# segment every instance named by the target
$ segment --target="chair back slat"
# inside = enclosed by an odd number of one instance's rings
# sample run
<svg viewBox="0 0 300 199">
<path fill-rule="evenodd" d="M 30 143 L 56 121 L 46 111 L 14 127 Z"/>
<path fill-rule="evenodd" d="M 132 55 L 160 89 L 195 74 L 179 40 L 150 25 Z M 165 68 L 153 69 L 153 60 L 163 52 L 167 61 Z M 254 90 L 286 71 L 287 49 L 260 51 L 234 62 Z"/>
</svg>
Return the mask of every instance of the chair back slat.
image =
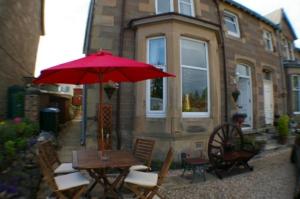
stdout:
<svg viewBox="0 0 300 199">
<path fill-rule="evenodd" d="M 174 148 L 170 147 L 165 160 L 164 161 L 163 165 L 159 173 L 158 181 L 157 185 L 160 186 L 163 182 L 165 178 L 168 174 L 168 171 L 172 162 L 173 158 L 173 149 Z"/>
<path fill-rule="evenodd" d="M 142 139 L 138 138 L 136 141 L 133 152 L 134 156 L 141 161 L 143 161 L 146 165 L 146 166 L 150 167 L 151 165 L 152 153 L 154 148 L 155 142 L 154 140 Z"/>
<path fill-rule="evenodd" d="M 45 159 L 44 160 L 43 155 L 39 154 L 38 155 L 38 161 L 44 178 L 46 182 L 50 187 L 53 190 L 51 191 L 56 191 L 58 189 L 54 179 L 54 174 L 52 170 L 49 166 Z"/>
</svg>

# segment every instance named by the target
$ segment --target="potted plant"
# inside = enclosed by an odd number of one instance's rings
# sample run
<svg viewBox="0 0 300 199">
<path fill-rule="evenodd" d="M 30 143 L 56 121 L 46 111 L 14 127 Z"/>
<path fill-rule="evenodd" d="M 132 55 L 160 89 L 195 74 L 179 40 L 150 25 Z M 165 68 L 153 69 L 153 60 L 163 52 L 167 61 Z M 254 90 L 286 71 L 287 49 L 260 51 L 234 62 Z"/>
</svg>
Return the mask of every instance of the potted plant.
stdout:
<svg viewBox="0 0 300 199">
<path fill-rule="evenodd" d="M 288 136 L 289 130 L 289 117 L 287 115 L 284 115 L 280 116 L 280 117 L 278 121 L 277 132 L 278 130 L 278 140 L 280 144 L 286 144 Z"/>
<path fill-rule="evenodd" d="M 237 88 L 232 92 L 232 96 L 235 102 L 237 102 L 238 98 L 240 94 L 240 92 Z"/>
<path fill-rule="evenodd" d="M 104 90 L 109 100 L 110 99 L 111 99 L 112 96 L 118 87 L 118 85 L 113 83 L 109 83 L 104 86 Z"/>
</svg>

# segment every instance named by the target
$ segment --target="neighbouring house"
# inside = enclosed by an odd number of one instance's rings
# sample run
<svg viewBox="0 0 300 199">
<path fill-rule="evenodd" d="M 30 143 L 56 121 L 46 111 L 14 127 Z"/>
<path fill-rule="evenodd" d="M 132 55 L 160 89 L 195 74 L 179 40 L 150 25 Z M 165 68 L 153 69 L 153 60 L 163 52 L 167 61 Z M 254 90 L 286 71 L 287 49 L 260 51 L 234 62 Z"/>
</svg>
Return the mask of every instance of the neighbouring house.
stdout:
<svg viewBox="0 0 300 199">
<path fill-rule="evenodd" d="M 0 66 L 1 70 L 0 75 L 1 82 L 0 83 L 0 118 L 6 117 L 7 107 L 7 88 L 13 85 L 24 85 L 24 77 L 33 77 L 34 73 L 38 45 L 40 36 L 44 34 L 44 0 L 25 0 L 19 1 L 11 0 L 13 1 L 0 0 L 0 43 Z"/>
<path fill-rule="evenodd" d="M 300 79 L 298 80 L 297 72 L 299 74 L 300 70 L 299 66 L 299 62 L 296 58 L 295 54 L 297 51 L 294 46 L 293 41 L 297 39 L 297 37 L 285 12 L 283 9 L 278 9 L 268 14 L 267 17 L 280 28 L 281 31 L 277 33 L 277 41 L 280 48 L 279 50 L 282 64 L 285 70 L 284 73 L 286 74 L 285 78 L 286 84 L 286 88 L 285 90 L 287 98 L 286 104 L 287 106 L 287 114 L 291 115 L 300 113 L 300 106 L 299 102 L 300 98 L 300 93 L 297 92 L 298 87 L 297 84 L 300 84 Z"/>
<path fill-rule="evenodd" d="M 156 158 L 161 158 L 161 151 L 166 151 L 171 144 L 178 154 L 183 151 L 194 151 L 200 149 L 206 150 L 208 139 L 214 127 L 225 121 L 230 121 L 233 114 L 238 112 L 247 114 L 243 129 L 249 133 L 272 127 L 274 120 L 274 115 L 280 115 L 287 112 L 287 88 L 285 74 L 285 60 L 293 60 L 294 55 L 292 42 L 297 38 L 283 10 L 280 20 L 274 20 L 273 15 L 263 16 L 232 0 L 203 0 L 199 1 L 191 0 L 121 0 L 92 0 L 86 34 L 84 53 L 91 53 L 101 49 L 110 50 L 113 54 L 127 57 L 150 63 L 165 71 L 175 74 L 176 78 L 159 79 L 132 84 L 121 84 L 117 94 L 110 101 L 113 105 L 113 123 L 115 127 L 116 135 L 122 135 L 123 147 L 130 147 L 134 139 L 138 137 L 155 139 L 157 147 L 155 153 Z M 95 139 L 96 125 L 92 125 L 97 114 L 98 100 L 98 86 L 87 86 L 87 115 L 89 119 L 89 124 L 87 144 L 92 144 Z M 236 102 L 232 96 L 237 90 L 240 94 Z"/>
</svg>

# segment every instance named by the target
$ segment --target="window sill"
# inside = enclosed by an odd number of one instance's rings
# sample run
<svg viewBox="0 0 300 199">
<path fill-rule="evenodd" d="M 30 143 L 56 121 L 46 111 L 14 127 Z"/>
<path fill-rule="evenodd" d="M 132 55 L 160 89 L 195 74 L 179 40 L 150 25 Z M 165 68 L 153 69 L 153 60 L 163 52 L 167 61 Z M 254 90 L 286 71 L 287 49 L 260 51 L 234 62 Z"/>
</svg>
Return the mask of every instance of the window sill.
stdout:
<svg viewBox="0 0 300 199">
<path fill-rule="evenodd" d="M 162 113 L 158 114 L 160 113 L 147 113 L 146 116 L 148 118 L 165 118 L 166 116 L 166 114 Z"/>
<path fill-rule="evenodd" d="M 241 40 L 241 35 L 239 34 L 237 34 L 229 32 L 225 32 L 226 36 L 229 38 L 234 39 Z"/>
<path fill-rule="evenodd" d="M 201 114 L 197 113 L 193 113 L 183 112 L 182 114 L 182 118 L 209 118 L 209 116 L 210 118 L 209 113 Z"/>
</svg>

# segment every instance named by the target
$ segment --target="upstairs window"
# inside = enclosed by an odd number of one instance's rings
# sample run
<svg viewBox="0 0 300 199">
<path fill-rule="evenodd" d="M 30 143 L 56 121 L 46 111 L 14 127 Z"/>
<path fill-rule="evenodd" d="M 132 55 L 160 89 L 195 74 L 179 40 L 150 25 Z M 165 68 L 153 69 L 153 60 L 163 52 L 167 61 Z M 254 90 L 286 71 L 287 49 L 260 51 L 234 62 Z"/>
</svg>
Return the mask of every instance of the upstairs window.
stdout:
<svg viewBox="0 0 300 199">
<path fill-rule="evenodd" d="M 156 0 L 156 14 L 160 14 L 164 13 L 173 12 L 173 0 Z"/>
<path fill-rule="evenodd" d="M 224 14 L 224 20 L 225 26 L 227 29 L 227 33 L 232 36 L 237 37 L 239 38 L 240 36 L 240 32 L 239 27 L 238 20 L 237 16 L 227 11 L 225 11 Z"/>
<path fill-rule="evenodd" d="M 283 55 L 286 60 L 293 60 L 295 59 L 294 52 L 294 47 L 292 42 L 290 42 L 285 38 L 283 38 L 282 41 Z"/>
<path fill-rule="evenodd" d="M 194 5 L 193 0 L 178 0 L 179 8 L 179 13 L 185 15 L 190 16 L 194 16 Z"/>
<path fill-rule="evenodd" d="M 266 51 L 267 50 L 273 52 L 273 49 L 272 36 L 271 32 L 264 30 L 263 33 L 263 38 Z"/>
</svg>

